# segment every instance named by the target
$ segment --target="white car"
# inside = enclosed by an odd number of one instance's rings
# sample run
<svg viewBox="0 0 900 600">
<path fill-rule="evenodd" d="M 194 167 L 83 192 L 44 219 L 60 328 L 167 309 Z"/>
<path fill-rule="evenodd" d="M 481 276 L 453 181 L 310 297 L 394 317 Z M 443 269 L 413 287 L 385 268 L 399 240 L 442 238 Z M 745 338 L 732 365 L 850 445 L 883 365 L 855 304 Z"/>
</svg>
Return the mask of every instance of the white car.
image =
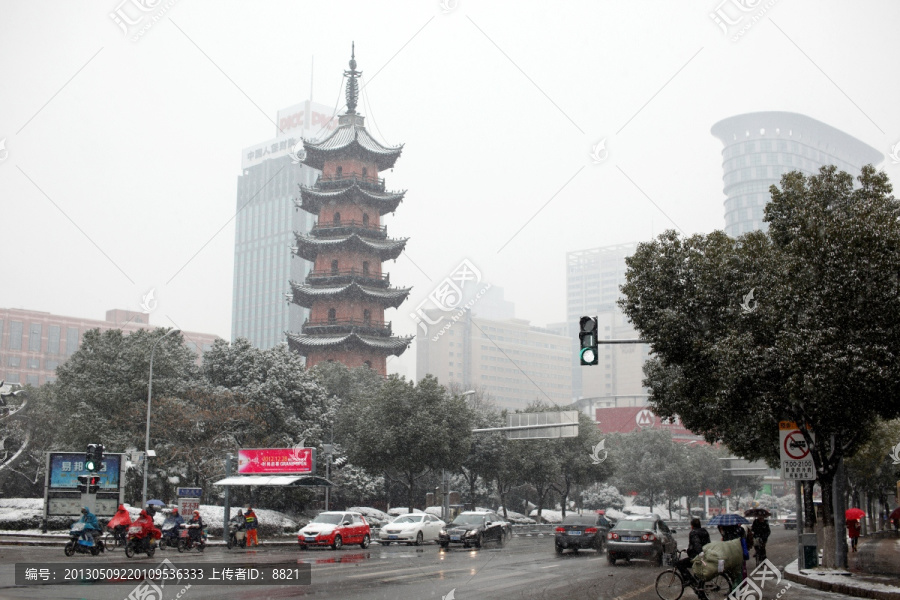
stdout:
<svg viewBox="0 0 900 600">
<path fill-rule="evenodd" d="M 430 514 L 424 513 L 413 513 L 399 516 L 390 523 L 383 525 L 379 533 L 379 543 L 386 546 L 393 542 L 420 545 L 427 541 L 437 540 L 439 533 L 445 526 L 444 521 Z"/>
</svg>

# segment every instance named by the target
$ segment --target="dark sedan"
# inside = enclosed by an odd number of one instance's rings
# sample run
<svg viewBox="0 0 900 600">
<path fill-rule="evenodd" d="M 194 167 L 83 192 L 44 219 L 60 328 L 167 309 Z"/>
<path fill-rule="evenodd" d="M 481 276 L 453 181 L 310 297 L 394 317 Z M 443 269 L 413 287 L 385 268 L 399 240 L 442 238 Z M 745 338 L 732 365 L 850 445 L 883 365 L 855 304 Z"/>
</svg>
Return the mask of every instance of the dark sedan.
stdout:
<svg viewBox="0 0 900 600">
<path fill-rule="evenodd" d="M 602 551 L 610 525 L 604 516 L 596 513 L 587 513 L 585 514 L 568 514 L 555 531 L 555 543 L 556 553 L 561 554 L 568 548 L 575 552 L 581 549 L 595 549 L 598 553 Z"/>
<path fill-rule="evenodd" d="M 494 512 L 490 511 L 466 511 L 459 514 L 455 519 L 439 532 L 438 542 L 442 548 L 446 549 L 452 544 L 461 544 L 466 548 L 473 546 L 479 549 L 484 542 L 495 541 L 502 547 L 512 535 L 511 525 Z"/>
<path fill-rule="evenodd" d="M 621 520 L 607 533 L 607 559 L 610 564 L 615 564 L 616 560 L 637 558 L 651 560 L 661 567 L 665 554 L 675 554 L 677 545 L 675 540 L 667 525 L 656 514 L 630 517 Z"/>
</svg>

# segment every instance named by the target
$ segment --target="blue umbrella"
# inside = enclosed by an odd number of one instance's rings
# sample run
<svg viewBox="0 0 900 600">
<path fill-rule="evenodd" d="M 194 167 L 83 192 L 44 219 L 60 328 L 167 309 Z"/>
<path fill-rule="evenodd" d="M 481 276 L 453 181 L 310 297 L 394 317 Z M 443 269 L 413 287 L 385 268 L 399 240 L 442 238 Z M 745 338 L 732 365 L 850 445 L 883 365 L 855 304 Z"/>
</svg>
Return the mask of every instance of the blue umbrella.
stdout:
<svg viewBox="0 0 900 600">
<path fill-rule="evenodd" d="M 166 504 L 160 500 L 156 499 L 152 499 L 147 502 L 147 505 L 158 506 L 166 506 Z"/>
<path fill-rule="evenodd" d="M 749 524 L 749 520 L 738 514 L 733 514 L 729 513 L 729 514 L 716 515 L 709 521 L 708 526 L 728 526 Z"/>
</svg>

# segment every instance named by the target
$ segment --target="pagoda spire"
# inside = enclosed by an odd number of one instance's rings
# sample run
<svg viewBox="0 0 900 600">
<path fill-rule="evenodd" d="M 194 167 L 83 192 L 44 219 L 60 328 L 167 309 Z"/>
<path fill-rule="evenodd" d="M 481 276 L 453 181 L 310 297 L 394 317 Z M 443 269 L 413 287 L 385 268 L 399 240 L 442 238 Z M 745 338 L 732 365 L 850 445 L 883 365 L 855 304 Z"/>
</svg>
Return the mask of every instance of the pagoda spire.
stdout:
<svg viewBox="0 0 900 600">
<path fill-rule="evenodd" d="M 355 59 L 355 42 L 352 42 L 351 57 L 349 63 L 350 71 L 344 71 L 344 75 L 348 80 L 346 90 L 346 94 L 347 114 L 355 114 L 358 100 L 359 89 L 357 80 L 361 76 L 362 72 L 356 70 L 357 63 Z"/>
</svg>

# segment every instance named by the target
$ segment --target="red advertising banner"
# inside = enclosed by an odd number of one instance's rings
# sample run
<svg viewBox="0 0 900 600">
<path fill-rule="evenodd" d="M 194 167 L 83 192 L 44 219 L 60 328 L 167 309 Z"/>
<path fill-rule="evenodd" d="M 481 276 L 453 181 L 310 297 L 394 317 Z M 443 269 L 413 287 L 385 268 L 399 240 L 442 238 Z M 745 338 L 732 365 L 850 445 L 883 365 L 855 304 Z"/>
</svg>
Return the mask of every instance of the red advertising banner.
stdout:
<svg viewBox="0 0 900 600">
<path fill-rule="evenodd" d="M 238 451 L 238 474 L 313 474 L 315 467 L 315 448 L 267 448 L 265 449 L 242 449 Z"/>
</svg>

